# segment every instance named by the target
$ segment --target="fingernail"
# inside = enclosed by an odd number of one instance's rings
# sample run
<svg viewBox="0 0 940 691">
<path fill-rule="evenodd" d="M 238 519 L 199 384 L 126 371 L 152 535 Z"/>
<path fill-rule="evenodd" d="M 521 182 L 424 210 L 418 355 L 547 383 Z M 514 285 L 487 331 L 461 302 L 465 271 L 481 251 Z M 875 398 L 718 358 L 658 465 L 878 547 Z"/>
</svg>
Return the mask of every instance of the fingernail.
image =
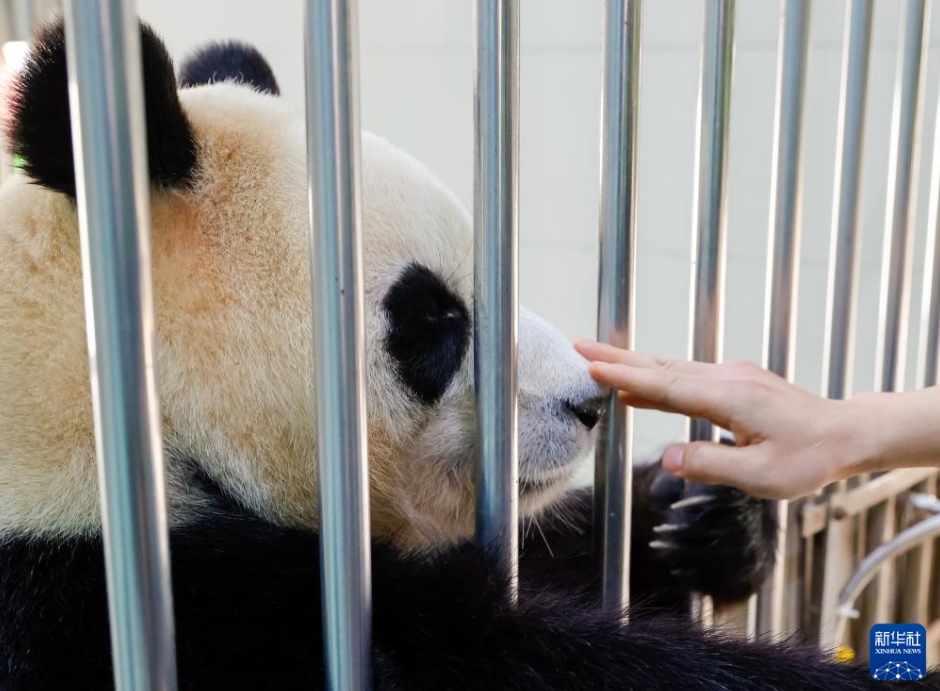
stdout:
<svg viewBox="0 0 940 691">
<path fill-rule="evenodd" d="M 664 454 L 662 461 L 662 466 L 669 472 L 676 474 L 682 470 L 683 460 L 683 449 L 680 447 L 670 447 Z"/>
</svg>

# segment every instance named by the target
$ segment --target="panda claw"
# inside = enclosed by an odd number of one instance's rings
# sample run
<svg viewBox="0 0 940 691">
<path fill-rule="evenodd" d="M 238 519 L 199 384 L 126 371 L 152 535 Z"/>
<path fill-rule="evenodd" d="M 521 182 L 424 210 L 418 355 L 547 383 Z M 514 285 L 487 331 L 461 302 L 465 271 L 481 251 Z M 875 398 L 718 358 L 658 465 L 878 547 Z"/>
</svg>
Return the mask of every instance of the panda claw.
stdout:
<svg viewBox="0 0 940 691">
<path fill-rule="evenodd" d="M 676 546 L 672 543 L 660 540 L 654 540 L 649 543 L 649 545 L 652 549 L 665 550 L 672 549 Z"/>
<path fill-rule="evenodd" d="M 710 502 L 714 500 L 715 496 L 703 495 L 695 495 L 697 496 L 687 497 L 682 499 L 672 504 L 670 508 L 674 510 L 686 508 Z"/>
<path fill-rule="evenodd" d="M 655 533 L 671 532 L 683 530 L 686 527 L 681 525 L 664 523 L 660 525 L 654 526 L 653 531 Z"/>
</svg>

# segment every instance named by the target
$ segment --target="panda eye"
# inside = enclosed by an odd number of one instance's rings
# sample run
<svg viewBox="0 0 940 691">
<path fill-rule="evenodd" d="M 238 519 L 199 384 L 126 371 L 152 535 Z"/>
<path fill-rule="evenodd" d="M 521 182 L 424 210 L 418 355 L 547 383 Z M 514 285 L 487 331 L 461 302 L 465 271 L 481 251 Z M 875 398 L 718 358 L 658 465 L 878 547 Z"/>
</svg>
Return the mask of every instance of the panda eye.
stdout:
<svg viewBox="0 0 940 691">
<path fill-rule="evenodd" d="M 438 401 L 459 370 L 467 348 L 470 334 L 470 319 L 466 306 L 433 271 L 421 265 L 413 264 L 405 269 L 385 297 L 383 304 L 390 327 L 385 339 L 385 347 L 394 362 L 398 376 L 406 387 L 425 405 L 432 405 Z"/>
</svg>

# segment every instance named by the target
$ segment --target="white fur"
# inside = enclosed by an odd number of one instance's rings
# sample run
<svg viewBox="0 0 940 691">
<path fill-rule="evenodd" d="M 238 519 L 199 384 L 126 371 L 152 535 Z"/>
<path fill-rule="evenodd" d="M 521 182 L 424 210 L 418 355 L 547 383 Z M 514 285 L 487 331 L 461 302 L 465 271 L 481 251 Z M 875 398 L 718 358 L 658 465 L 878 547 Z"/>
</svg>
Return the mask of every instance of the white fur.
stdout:
<svg viewBox="0 0 940 691">
<path fill-rule="evenodd" d="M 167 450 L 170 512 L 173 522 L 186 521 L 201 499 L 192 489 L 182 457 L 196 458 L 214 479 L 260 514 L 285 524 L 316 525 L 316 440 L 309 287 L 308 229 L 303 118 L 282 101 L 230 83 L 183 90 L 181 97 L 199 142 L 202 177 L 197 189 L 158 194 L 152 197 L 153 271 L 158 340 L 157 370 Z M 417 547 L 467 534 L 472 527 L 475 427 L 472 400 L 472 358 L 469 354 L 438 405 L 423 407 L 404 390 L 381 343 L 387 326 L 381 300 L 407 264 L 418 261 L 437 273 L 470 308 L 472 284 L 472 241 L 470 215 L 420 164 L 379 137 L 362 134 L 364 271 L 370 464 L 374 533 Z M 96 477 L 76 219 L 68 200 L 15 176 L 0 189 L 0 531 L 87 533 L 98 529 Z M 583 361 L 555 328 L 522 310 L 519 331 L 519 400 L 521 479 L 557 482 L 539 496 L 524 496 L 523 511 L 534 511 L 558 493 L 591 444 L 591 434 L 562 408 L 565 400 L 578 401 L 599 395 Z"/>
</svg>

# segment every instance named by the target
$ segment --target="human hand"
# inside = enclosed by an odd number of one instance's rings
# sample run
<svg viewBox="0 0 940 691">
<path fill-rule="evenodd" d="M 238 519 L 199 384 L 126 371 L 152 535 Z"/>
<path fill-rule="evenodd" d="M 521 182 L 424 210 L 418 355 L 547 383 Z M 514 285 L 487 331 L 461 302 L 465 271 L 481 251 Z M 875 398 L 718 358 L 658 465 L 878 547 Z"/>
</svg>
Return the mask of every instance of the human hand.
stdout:
<svg viewBox="0 0 940 691">
<path fill-rule="evenodd" d="M 824 399 L 808 392 L 753 363 L 712 364 L 655 358 L 591 341 L 580 341 L 574 346 L 591 363 L 590 372 L 598 382 L 619 390 L 618 396 L 627 406 L 656 409 L 709 420 L 735 435 L 736 447 L 709 442 L 697 442 L 673 445 L 663 454 L 663 467 L 678 476 L 691 481 L 734 486 L 761 498 L 785 499 L 806 495 L 829 483 L 851 475 L 865 456 L 866 436 L 872 421 L 850 402 Z"/>
</svg>

